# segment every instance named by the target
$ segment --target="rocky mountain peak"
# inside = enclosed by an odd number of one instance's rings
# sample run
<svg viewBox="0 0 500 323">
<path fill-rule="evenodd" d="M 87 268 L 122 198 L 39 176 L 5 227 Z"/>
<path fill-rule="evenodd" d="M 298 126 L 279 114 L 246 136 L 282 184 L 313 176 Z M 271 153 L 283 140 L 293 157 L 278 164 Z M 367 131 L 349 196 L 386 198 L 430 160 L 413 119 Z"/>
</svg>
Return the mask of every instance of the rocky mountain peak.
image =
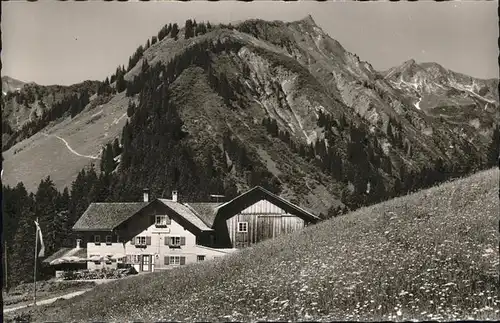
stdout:
<svg viewBox="0 0 500 323">
<path fill-rule="evenodd" d="M 413 59 L 411 59 L 407 61 L 402 65 L 407 66 L 413 66 L 417 64 L 415 60 Z"/>
<path fill-rule="evenodd" d="M 314 26 L 318 26 L 317 25 L 313 18 L 309 13 L 308 15 L 301 20 L 301 21 Z"/>
<path fill-rule="evenodd" d="M 401 67 L 402 72 L 408 71 L 409 72 L 420 70 L 422 69 L 418 63 L 413 59 L 410 59 L 402 64 Z"/>
<path fill-rule="evenodd" d="M 210 172 L 200 171 L 215 159 L 214 169 L 223 169 L 213 187 L 242 189 L 262 182 L 325 214 L 340 198 L 346 206 L 362 203 L 356 192 L 366 192 L 368 184 L 377 194 L 367 197 L 374 200 L 397 191 L 396 180 L 406 173 L 423 174 L 438 158 L 448 162 L 446 170 L 455 169 L 454 164 L 472 163 L 489 141 L 492 104 L 496 104 L 493 88 L 457 75 L 446 82 L 437 82 L 423 65 L 411 59 L 383 74 L 384 78 L 355 54 L 350 52 L 318 26 L 310 14 L 302 19 L 289 23 L 252 19 L 235 24 L 215 26 L 186 38 L 183 26 L 176 38 L 167 33 L 155 43 L 133 53 L 125 76 L 120 69 L 111 78 L 123 77 L 122 87 L 108 87 L 98 84 L 83 87 L 94 97 L 87 103 L 57 105 L 57 117 L 41 129 L 36 123 L 16 133 L 3 133 L 13 145 L 4 152 L 7 185 L 14 185 L 21 180 L 34 189 L 43 177 L 50 175 L 59 187 L 68 186 L 83 167 L 91 162 L 97 151 L 111 139 L 122 134 L 127 120 L 133 129 L 142 129 L 137 120 L 147 120 L 149 127 L 159 133 L 141 132 L 123 149 L 136 155 L 130 157 L 128 169 L 119 170 L 127 180 L 133 179 L 141 185 L 164 186 L 164 179 L 153 178 L 147 170 L 139 178 L 133 169 L 156 169 L 168 159 L 171 165 L 188 165 L 183 174 L 203 174 L 192 178 L 202 184 Z M 12 112 L 25 102 L 31 108 L 10 114 L 11 125 L 16 125 L 18 114 L 25 120 L 35 119 L 36 98 L 11 97 L 6 105 Z M 185 149 L 180 160 L 157 154 L 158 145 Z M 40 90 L 46 96 L 54 92 L 58 101 L 84 91 L 61 88 L 56 91 Z M 173 109 L 176 119 L 151 116 L 149 106 L 159 106 L 161 111 Z M 72 159 L 53 161 L 53 151 L 67 149 Z M 161 130 L 172 125 L 180 131 L 158 143 L 154 139 L 167 137 Z M 163 97 L 162 88 L 168 88 L 168 109 L 157 98 Z M 78 114 L 78 122 L 66 122 L 57 128 L 52 125 Z M 126 118 L 135 111 L 144 112 L 144 118 Z M 41 131 L 55 136 L 32 136 Z M 62 139 L 78 149 L 77 155 Z M 148 166 L 140 165 L 140 160 L 148 160 Z M 346 189 L 356 194 L 343 196 Z M 151 143 L 144 148 L 140 139 Z M 167 119 L 173 119 L 172 124 L 162 124 Z M 213 156 L 205 161 L 198 156 Z M 26 175 L 27 168 L 37 170 Z M 356 156 L 346 162 L 347 156 Z M 58 168 L 65 172 L 52 172 Z"/>
</svg>

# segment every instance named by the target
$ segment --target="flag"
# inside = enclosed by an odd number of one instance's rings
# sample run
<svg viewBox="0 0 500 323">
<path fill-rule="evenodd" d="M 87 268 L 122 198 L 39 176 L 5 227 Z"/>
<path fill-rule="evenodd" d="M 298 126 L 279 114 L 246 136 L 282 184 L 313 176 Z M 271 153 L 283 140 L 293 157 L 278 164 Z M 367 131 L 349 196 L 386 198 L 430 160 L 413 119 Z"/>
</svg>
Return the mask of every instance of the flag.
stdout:
<svg viewBox="0 0 500 323">
<path fill-rule="evenodd" d="M 36 229 L 36 236 L 37 242 L 39 238 L 41 248 L 40 249 L 38 256 L 39 257 L 44 257 L 45 247 L 44 245 L 42 232 L 40 227 L 37 221 L 35 221 Z"/>
</svg>

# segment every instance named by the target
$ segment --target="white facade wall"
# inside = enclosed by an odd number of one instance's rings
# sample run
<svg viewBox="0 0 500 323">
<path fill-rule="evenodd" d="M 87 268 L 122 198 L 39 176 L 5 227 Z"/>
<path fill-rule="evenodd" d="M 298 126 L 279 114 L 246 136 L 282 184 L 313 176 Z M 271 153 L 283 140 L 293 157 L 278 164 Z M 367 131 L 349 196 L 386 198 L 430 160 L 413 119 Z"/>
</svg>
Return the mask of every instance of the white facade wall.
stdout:
<svg viewBox="0 0 500 323">
<path fill-rule="evenodd" d="M 102 257 L 107 258 L 108 255 L 124 254 L 125 252 L 123 243 L 118 243 L 106 244 L 105 242 L 101 242 L 98 246 L 93 242 L 87 242 L 87 258 L 94 256 L 98 256 Z M 107 267 L 110 268 L 117 268 L 117 262 L 118 261 L 114 260 L 110 263 L 106 263 L 106 261 L 102 261 L 98 263 L 94 262 L 87 262 L 87 268 L 91 270 L 99 269 Z M 102 235 L 106 235 L 104 232 Z"/>
<path fill-rule="evenodd" d="M 181 257 L 184 257 L 184 264 L 194 263 L 198 261 L 198 256 L 204 256 L 204 261 L 209 260 L 226 255 L 231 251 L 225 250 L 220 250 L 196 245 L 196 236 L 173 220 L 165 227 L 156 227 L 155 223 L 135 236 L 150 237 L 150 244 L 144 246 L 140 246 L 131 243 L 131 241 L 108 244 L 101 242 L 99 246 L 92 242 L 87 242 L 87 251 L 88 257 L 95 255 L 107 257 L 107 255 L 122 254 L 128 256 L 127 261 L 132 260 L 133 266 L 138 272 L 145 271 L 152 271 L 166 269 L 170 269 L 181 265 Z M 165 244 L 165 240 L 171 237 L 182 237 L 185 243 L 179 247 L 171 247 Z M 117 261 L 107 264 L 104 262 L 97 264 L 94 262 L 88 262 L 88 269 L 97 269 L 105 267 L 117 267 Z M 179 264 L 174 264 L 170 263 L 170 257 L 178 256 Z M 165 257 L 169 257 L 169 263 L 165 264 Z M 144 265 L 143 258 L 148 265 Z M 105 239 L 102 236 L 101 240 Z"/>
</svg>

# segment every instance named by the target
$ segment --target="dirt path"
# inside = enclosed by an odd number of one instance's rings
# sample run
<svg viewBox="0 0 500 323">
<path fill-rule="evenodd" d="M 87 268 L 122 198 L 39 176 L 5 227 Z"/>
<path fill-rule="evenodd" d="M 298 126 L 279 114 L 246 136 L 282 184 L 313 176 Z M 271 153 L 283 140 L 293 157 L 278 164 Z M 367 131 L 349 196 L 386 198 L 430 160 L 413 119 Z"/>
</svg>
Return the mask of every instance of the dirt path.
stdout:
<svg viewBox="0 0 500 323">
<path fill-rule="evenodd" d="M 49 137 L 53 136 L 64 142 L 67 148 L 74 154 L 78 156 L 93 159 L 99 159 L 99 156 L 83 155 L 75 151 L 69 144 L 65 139 L 57 135 L 49 135 L 45 133 L 42 133 L 44 136 Z"/>
<path fill-rule="evenodd" d="M 77 291 L 51 298 L 37 301 L 37 305 L 44 305 L 52 303 L 61 298 L 68 299 L 82 294 L 92 289 L 90 288 L 91 289 L 80 290 L 82 291 Z M 14 311 L 31 306 L 33 306 L 33 302 L 32 302 L 28 304 L 20 305 L 8 308 L 4 308 L 3 313 L 11 312 Z"/>
<path fill-rule="evenodd" d="M 75 291 L 57 296 L 43 299 L 37 300 L 37 305 L 46 305 L 52 303 L 61 298 L 68 299 L 82 294 L 93 289 L 94 288 L 87 288 L 87 289 Z M 15 311 L 24 308 L 28 307 L 33 306 L 33 301 L 19 305 L 15 305 L 4 307 L 3 313 Z M 83 279 L 79 280 L 74 281 L 89 282 L 95 282 L 97 285 L 109 283 L 113 281 L 120 280 L 115 278 L 113 279 L 97 279 L 87 280 Z M 130 275 L 119 279 L 128 279 L 137 275 Z"/>
<path fill-rule="evenodd" d="M 87 289 L 75 291 L 68 293 L 49 298 L 37 300 L 37 305 L 45 305 L 50 304 L 61 298 L 69 299 L 82 294 L 93 289 L 94 288 L 85 288 Z M 91 282 L 95 282 L 97 285 L 109 283 L 113 281 L 119 280 L 126 279 L 136 276 L 137 275 L 132 275 L 117 279 L 116 278 L 110 279 L 94 279 L 88 280 L 84 279 L 76 280 L 74 281 Z M 15 305 L 4 307 L 3 313 L 7 313 L 28 307 L 33 306 L 33 301 L 19 305 Z"/>
<path fill-rule="evenodd" d="M 112 123 L 112 125 L 117 125 L 121 120 L 122 119 L 125 117 L 127 117 L 127 113 L 124 113 L 123 115 L 118 118 L 115 118 Z"/>
<path fill-rule="evenodd" d="M 416 104 L 415 102 L 415 107 L 419 110 L 421 110 L 420 105 L 420 101 L 421 103 L 422 98 L 419 98 L 419 100 Z"/>
</svg>

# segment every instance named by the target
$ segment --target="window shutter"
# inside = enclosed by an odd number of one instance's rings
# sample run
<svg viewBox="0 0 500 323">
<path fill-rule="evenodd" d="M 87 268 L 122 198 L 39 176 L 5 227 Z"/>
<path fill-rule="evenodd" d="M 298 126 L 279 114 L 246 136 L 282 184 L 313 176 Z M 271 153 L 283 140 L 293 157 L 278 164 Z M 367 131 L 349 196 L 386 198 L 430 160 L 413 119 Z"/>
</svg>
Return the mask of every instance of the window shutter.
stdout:
<svg viewBox="0 0 500 323">
<path fill-rule="evenodd" d="M 185 265 L 185 258 L 186 257 L 182 256 L 180 258 L 180 265 Z"/>
<path fill-rule="evenodd" d="M 169 257 L 168 256 L 164 256 L 164 265 L 169 265 Z"/>
<path fill-rule="evenodd" d="M 156 217 L 157 216 L 154 215 L 150 216 L 150 220 L 151 224 L 152 225 L 156 223 Z"/>
<path fill-rule="evenodd" d="M 169 245 L 169 237 L 167 236 L 165 236 L 164 241 L 164 245 Z"/>
<path fill-rule="evenodd" d="M 166 220 L 166 224 L 169 225 L 171 224 L 171 220 L 169 216 L 167 215 L 165 215 Z"/>
<path fill-rule="evenodd" d="M 133 237 L 130 242 L 132 244 L 130 245 L 135 245 L 135 243 L 136 237 Z"/>
<path fill-rule="evenodd" d="M 146 245 L 151 245 L 151 236 L 147 236 L 146 239 Z"/>
<path fill-rule="evenodd" d="M 185 242 L 186 238 L 184 237 L 180 237 L 180 245 L 185 245 L 186 241 Z"/>
</svg>

